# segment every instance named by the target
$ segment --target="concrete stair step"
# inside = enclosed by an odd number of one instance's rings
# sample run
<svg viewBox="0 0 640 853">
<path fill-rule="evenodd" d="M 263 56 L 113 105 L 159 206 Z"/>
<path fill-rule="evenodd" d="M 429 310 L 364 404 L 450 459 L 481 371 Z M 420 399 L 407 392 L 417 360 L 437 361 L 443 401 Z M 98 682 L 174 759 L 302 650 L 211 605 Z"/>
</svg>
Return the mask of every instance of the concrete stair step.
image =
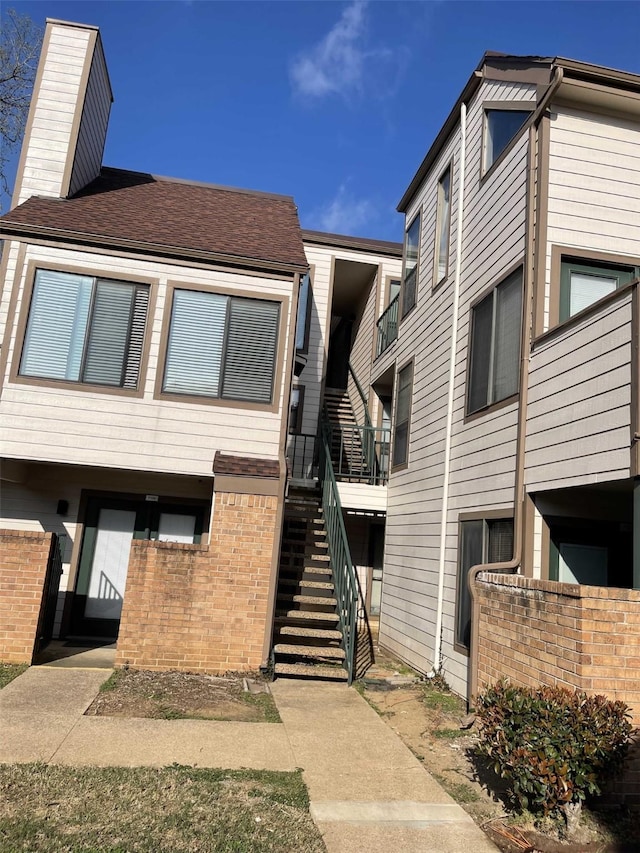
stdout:
<svg viewBox="0 0 640 853">
<path fill-rule="evenodd" d="M 340 620 L 338 614 L 317 611 L 287 610 L 276 612 L 275 621 L 281 621 L 288 620 L 292 621 L 311 622 L 337 623 Z"/>
<path fill-rule="evenodd" d="M 345 669 L 339 666 L 323 665 L 293 664 L 276 662 L 274 670 L 276 675 L 292 675 L 312 678 L 333 679 L 344 681 L 348 680 L 348 675 Z"/>
<path fill-rule="evenodd" d="M 312 646 L 282 643 L 278 643 L 274 645 L 274 653 L 279 654 L 288 655 L 305 658 L 326 658 L 338 660 L 342 660 L 346 657 L 343 649 L 338 647 L 324 646 Z"/>
<path fill-rule="evenodd" d="M 280 636 L 292 636 L 306 638 L 336 640 L 340 641 L 342 638 L 342 631 L 331 629 L 313 628 L 289 625 L 285 625 L 280 630 Z"/>
<path fill-rule="evenodd" d="M 279 581 L 281 585 L 289 587 L 304 587 L 309 589 L 326 590 L 331 593 L 334 589 L 334 584 L 326 581 L 313 581 L 299 578 L 281 577 Z M 324 597 L 322 597 L 320 602 L 324 603 Z"/>
<path fill-rule="evenodd" d="M 299 604 L 330 606 L 334 607 L 338 604 L 336 598 L 328 595 L 315 595 L 295 594 L 291 595 L 283 594 L 278 595 L 278 599 L 284 602 L 293 602 Z"/>
<path fill-rule="evenodd" d="M 297 577 L 302 576 L 320 576 L 314 579 L 319 579 L 321 577 L 332 579 L 332 569 L 327 567 L 284 565 L 286 564 L 281 563 L 280 568 L 280 577 L 290 577 L 293 572 Z M 310 581 L 315 578 L 309 577 Z"/>
</svg>

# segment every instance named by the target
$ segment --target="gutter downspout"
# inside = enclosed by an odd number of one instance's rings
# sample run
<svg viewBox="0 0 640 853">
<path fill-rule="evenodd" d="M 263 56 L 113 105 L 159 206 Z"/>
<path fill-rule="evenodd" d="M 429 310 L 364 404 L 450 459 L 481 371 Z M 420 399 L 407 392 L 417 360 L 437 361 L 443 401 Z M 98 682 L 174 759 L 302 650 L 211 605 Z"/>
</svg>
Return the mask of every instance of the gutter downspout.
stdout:
<svg viewBox="0 0 640 853">
<path fill-rule="evenodd" d="M 464 197 L 466 144 L 466 105 L 463 101 L 460 107 L 460 136 L 459 177 L 456 246 L 456 265 L 454 282 L 449 370 L 444 462 L 439 558 L 438 567 L 438 590 L 434 644 L 434 655 L 432 675 L 437 674 L 441 668 L 442 630 L 446 557 L 446 543 L 449 501 L 450 473 L 450 462 L 452 441 L 455 374 L 459 323 L 459 299 L 461 272 L 462 236 Z"/>
<path fill-rule="evenodd" d="M 467 580 L 471 601 L 471 626 L 467 699 L 470 707 L 478 689 L 478 642 L 479 632 L 478 609 L 476 605 L 476 578 L 482 572 L 516 574 L 522 562 L 524 508 L 525 502 L 524 475 L 528 376 L 533 316 L 534 278 L 534 214 L 538 212 L 535 191 L 536 168 L 534 159 L 538 125 L 549 103 L 562 83 L 564 74 L 562 68 L 556 68 L 553 80 L 538 105 L 530 121 L 527 173 L 526 256 L 524 274 L 523 329 L 521 345 L 521 355 L 515 485 L 514 494 L 514 537 L 513 558 L 507 562 L 475 565 L 470 569 Z"/>
</svg>

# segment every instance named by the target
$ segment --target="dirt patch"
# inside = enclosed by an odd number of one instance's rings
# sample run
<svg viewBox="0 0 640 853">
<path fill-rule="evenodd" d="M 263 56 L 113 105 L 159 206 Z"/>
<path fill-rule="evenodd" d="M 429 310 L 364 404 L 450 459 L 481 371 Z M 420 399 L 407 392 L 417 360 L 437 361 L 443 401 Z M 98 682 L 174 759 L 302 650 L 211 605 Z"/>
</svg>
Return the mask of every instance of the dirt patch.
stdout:
<svg viewBox="0 0 640 853">
<path fill-rule="evenodd" d="M 85 714 L 92 716 L 110 716 L 164 719 L 181 719 L 188 718 L 250 722 L 281 722 L 266 682 L 257 676 L 228 675 L 223 677 L 177 672 L 159 672 L 121 669 L 115 671 L 101 687 L 100 692 Z"/>
<path fill-rule="evenodd" d="M 503 853 L 520 853 L 524 850 L 546 853 L 631 853 L 640 851 L 640 823 L 632 816 L 621 816 L 619 812 L 597 815 L 585 810 L 578 836 L 573 843 L 564 842 L 559 836 L 559 826 L 549 823 L 542 832 L 523 816 L 513 815 L 507 808 L 503 785 L 491 770 L 474 759 L 473 752 L 477 739 L 475 728 L 462 728 L 471 722 L 464 702 L 446 689 L 446 685 L 423 680 L 391 658 L 382 655 L 357 688 L 443 787 L 474 819 Z"/>
</svg>

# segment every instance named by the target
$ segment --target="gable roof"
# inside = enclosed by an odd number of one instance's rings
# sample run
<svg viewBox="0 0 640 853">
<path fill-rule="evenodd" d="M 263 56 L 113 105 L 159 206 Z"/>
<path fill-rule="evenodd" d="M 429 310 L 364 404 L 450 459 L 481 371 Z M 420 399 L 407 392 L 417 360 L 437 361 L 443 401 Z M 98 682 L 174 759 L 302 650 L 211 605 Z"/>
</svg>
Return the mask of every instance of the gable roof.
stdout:
<svg viewBox="0 0 640 853">
<path fill-rule="evenodd" d="M 162 254 L 207 257 L 238 264 L 249 262 L 259 267 L 306 270 L 308 265 L 304 252 L 296 205 L 291 197 L 163 178 L 147 174 L 103 167 L 99 177 L 74 196 L 67 199 L 34 196 L 0 218 L 0 230 L 10 234 L 18 232 L 43 234 L 79 242 L 104 243 Z"/>
</svg>

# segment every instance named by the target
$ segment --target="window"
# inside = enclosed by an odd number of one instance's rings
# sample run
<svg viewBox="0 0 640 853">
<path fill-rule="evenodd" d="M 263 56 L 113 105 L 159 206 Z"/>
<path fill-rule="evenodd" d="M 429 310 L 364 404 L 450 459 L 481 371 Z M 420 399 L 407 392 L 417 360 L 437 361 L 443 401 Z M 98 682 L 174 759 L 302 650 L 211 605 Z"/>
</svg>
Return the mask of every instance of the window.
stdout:
<svg viewBox="0 0 640 853">
<path fill-rule="evenodd" d="M 150 286 L 41 269 L 36 272 L 19 372 L 24 376 L 133 389 L 138 386 Z"/>
<path fill-rule="evenodd" d="M 640 267 L 634 266 L 613 265 L 563 257 L 561 264 L 559 321 L 562 322 L 612 292 L 640 276 Z"/>
<path fill-rule="evenodd" d="M 300 283 L 300 287 L 296 331 L 296 350 L 302 353 L 306 353 L 308 349 L 310 321 L 312 301 L 311 284 L 311 278 L 309 272 L 302 279 Z"/>
<path fill-rule="evenodd" d="M 402 317 L 403 319 L 416 304 L 416 291 L 419 256 L 420 228 L 420 213 L 414 219 L 405 234 L 404 261 L 404 267 L 402 289 Z"/>
<path fill-rule="evenodd" d="M 389 294 L 388 304 L 391 304 L 399 295 L 401 287 L 401 281 L 396 279 L 389 279 Z"/>
<path fill-rule="evenodd" d="M 292 387 L 290 401 L 289 430 L 289 434 L 298 434 L 302 432 L 302 419 L 305 387 L 299 385 Z"/>
<path fill-rule="evenodd" d="M 398 373 L 393 444 L 393 468 L 406 464 L 408 459 L 408 445 L 411 405 L 413 369 L 413 363 L 409 363 Z"/>
<path fill-rule="evenodd" d="M 531 114 L 529 110 L 507 109 L 485 109 L 485 145 L 484 170 L 487 171 L 494 163 L 516 135 Z"/>
<path fill-rule="evenodd" d="M 501 283 L 472 310 L 472 329 L 467 410 L 470 414 L 516 394 L 518 390 L 520 350 L 520 340 L 522 301 L 522 271 L 518 270 Z"/>
<path fill-rule="evenodd" d="M 467 582 L 470 569 L 475 565 L 508 561 L 513 558 L 513 543 L 514 533 L 513 518 L 461 520 L 459 527 L 459 549 L 457 589 L 455 641 L 457 645 L 469 651 L 471 616 L 471 600 Z"/>
<path fill-rule="evenodd" d="M 278 302 L 228 296 L 216 293 L 177 289 L 174 292 L 162 390 L 166 392 L 269 404 L 272 400 L 280 307 Z"/>
<path fill-rule="evenodd" d="M 448 270 L 449 242 L 450 232 L 450 204 L 451 166 L 449 166 L 438 182 L 437 206 L 436 242 L 435 247 L 435 284 L 439 283 L 446 277 Z"/>
</svg>

